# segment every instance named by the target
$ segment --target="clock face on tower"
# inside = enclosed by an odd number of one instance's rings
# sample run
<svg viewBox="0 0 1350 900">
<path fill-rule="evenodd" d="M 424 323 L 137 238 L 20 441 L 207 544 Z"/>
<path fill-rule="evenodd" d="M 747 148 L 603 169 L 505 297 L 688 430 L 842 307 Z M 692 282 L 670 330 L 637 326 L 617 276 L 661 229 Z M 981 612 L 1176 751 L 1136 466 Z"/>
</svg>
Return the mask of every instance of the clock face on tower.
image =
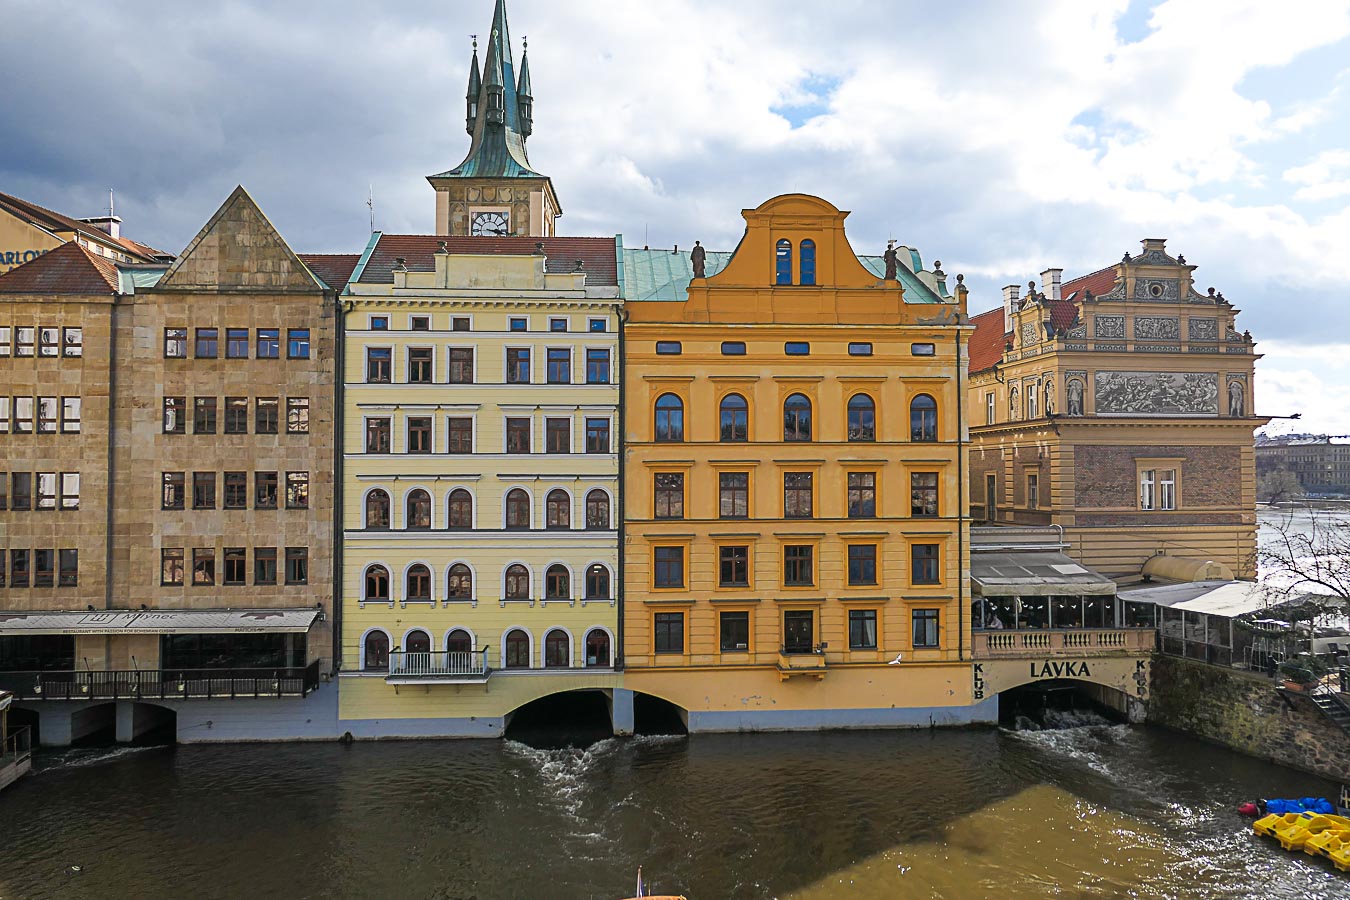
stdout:
<svg viewBox="0 0 1350 900">
<path fill-rule="evenodd" d="M 471 223 L 471 236 L 505 236 L 510 234 L 508 213 L 503 212 L 477 212 L 472 214 Z"/>
</svg>

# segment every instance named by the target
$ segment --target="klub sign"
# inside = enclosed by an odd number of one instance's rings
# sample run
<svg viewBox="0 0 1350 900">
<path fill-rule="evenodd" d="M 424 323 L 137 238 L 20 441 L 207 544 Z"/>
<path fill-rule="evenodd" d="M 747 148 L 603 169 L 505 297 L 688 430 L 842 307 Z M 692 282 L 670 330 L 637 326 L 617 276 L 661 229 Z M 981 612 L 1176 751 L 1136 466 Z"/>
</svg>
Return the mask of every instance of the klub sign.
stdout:
<svg viewBox="0 0 1350 900">
<path fill-rule="evenodd" d="M 0 267 L 11 268 L 33 260 L 46 253 L 46 250 L 36 249 L 26 250 L 8 250 L 0 251 Z"/>
</svg>

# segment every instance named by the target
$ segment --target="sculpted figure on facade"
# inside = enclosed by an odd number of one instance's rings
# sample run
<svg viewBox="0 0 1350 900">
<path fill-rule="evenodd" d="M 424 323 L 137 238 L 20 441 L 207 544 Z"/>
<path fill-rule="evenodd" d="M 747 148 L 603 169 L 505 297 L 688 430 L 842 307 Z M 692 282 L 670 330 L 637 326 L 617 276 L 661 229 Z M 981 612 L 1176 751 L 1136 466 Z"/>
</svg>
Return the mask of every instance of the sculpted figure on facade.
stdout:
<svg viewBox="0 0 1350 900">
<path fill-rule="evenodd" d="M 1085 387 L 1084 382 L 1076 378 L 1068 381 L 1066 386 L 1067 404 L 1067 413 L 1071 416 L 1084 416 L 1084 401 Z"/>
<path fill-rule="evenodd" d="M 885 280 L 896 280 L 898 268 L 898 254 L 895 248 L 895 241 L 888 241 L 887 248 L 883 256 L 885 264 Z"/>
<path fill-rule="evenodd" d="M 1230 380 L 1228 385 L 1229 407 L 1229 415 L 1233 417 L 1241 417 L 1245 415 L 1245 392 L 1243 384 L 1239 381 L 1235 380 Z"/>
<path fill-rule="evenodd" d="M 693 278 L 705 278 L 706 251 L 702 246 L 700 242 L 696 240 L 690 256 L 693 273 Z"/>
<path fill-rule="evenodd" d="M 1053 399 L 1054 397 L 1054 384 L 1052 379 L 1047 378 L 1044 384 L 1044 414 L 1048 417 L 1054 413 Z"/>
</svg>

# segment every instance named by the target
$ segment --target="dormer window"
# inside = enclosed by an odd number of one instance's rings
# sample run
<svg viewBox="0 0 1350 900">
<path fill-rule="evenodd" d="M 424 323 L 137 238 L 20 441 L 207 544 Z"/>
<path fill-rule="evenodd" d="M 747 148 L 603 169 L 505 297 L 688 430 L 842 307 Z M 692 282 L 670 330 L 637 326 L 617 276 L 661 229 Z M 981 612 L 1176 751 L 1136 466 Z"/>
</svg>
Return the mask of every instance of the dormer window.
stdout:
<svg viewBox="0 0 1350 900">
<path fill-rule="evenodd" d="M 799 284 L 805 286 L 811 286 L 816 284 L 816 247 L 813 240 L 807 239 L 800 243 Z"/>
<path fill-rule="evenodd" d="M 780 239 L 776 245 L 776 272 L 775 285 L 793 285 L 793 256 L 791 242 L 786 239 Z"/>
</svg>

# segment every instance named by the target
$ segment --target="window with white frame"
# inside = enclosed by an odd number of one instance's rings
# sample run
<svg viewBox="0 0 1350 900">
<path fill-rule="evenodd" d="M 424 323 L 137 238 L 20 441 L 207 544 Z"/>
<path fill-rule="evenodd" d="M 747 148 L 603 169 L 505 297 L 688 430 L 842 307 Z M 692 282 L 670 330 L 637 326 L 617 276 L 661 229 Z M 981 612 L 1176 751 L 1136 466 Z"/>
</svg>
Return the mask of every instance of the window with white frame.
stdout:
<svg viewBox="0 0 1350 900">
<path fill-rule="evenodd" d="M 1139 473 L 1140 497 L 1140 510 L 1172 510 L 1176 508 L 1177 469 L 1142 469 Z"/>
</svg>

